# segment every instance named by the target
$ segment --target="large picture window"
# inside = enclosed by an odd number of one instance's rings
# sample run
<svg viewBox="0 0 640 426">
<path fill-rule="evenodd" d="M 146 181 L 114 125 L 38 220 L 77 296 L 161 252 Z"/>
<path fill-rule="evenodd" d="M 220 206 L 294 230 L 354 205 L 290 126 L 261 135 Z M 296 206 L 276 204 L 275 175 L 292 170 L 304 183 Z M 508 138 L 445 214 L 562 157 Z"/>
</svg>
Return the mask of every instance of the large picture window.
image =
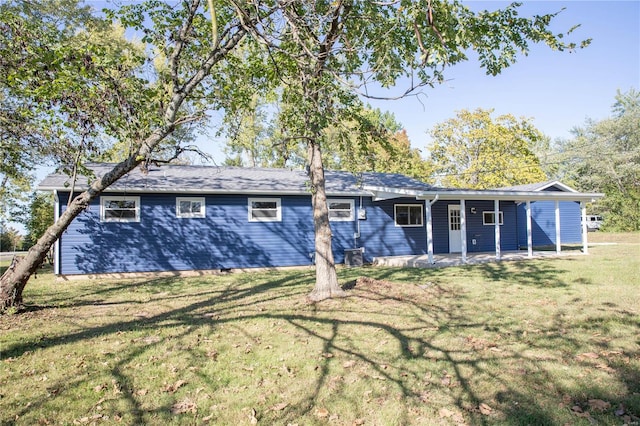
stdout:
<svg viewBox="0 0 640 426">
<path fill-rule="evenodd" d="M 204 197 L 176 197 L 176 216 L 179 218 L 205 218 L 205 201 Z"/>
<path fill-rule="evenodd" d="M 281 205 L 281 198 L 248 198 L 248 218 L 250 222 L 278 222 L 282 220 Z"/>
<path fill-rule="evenodd" d="M 100 213 L 102 222 L 140 222 L 140 197 L 126 196 L 101 196 L 101 209 Z"/>
<path fill-rule="evenodd" d="M 394 206 L 395 214 L 395 222 L 396 226 L 407 227 L 419 227 L 423 225 L 423 206 L 418 204 L 397 204 Z"/>
<path fill-rule="evenodd" d="M 495 225 L 495 212 L 493 211 L 484 211 L 483 214 L 483 225 Z M 499 225 L 503 225 L 503 214 L 501 210 L 499 213 Z"/>
<path fill-rule="evenodd" d="M 327 201 L 330 221 L 355 221 L 354 209 L 355 211 L 355 205 L 354 200 L 336 199 L 328 199 Z"/>
</svg>

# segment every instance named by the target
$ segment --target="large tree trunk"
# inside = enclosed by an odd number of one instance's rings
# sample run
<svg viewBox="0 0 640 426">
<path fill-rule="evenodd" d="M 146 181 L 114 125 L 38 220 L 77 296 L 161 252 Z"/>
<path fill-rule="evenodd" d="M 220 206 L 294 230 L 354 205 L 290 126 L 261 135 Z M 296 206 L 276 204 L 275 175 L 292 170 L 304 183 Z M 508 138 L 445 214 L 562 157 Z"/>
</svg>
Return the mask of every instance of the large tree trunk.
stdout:
<svg viewBox="0 0 640 426">
<path fill-rule="evenodd" d="M 47 229 L 44 234 L 28 252 L 24 258 L 15 260 L 0 278 L 0 312 L 10 307 L 20 307 L 23 303 L 23 291 L 30 277 L 44 261 L 48 252 L 56 241 L 78 215 L 88 207 L 90 202 L 106 188 L 138 165 L 144 157 L 139 155 L 135 155 L 114 167 L 111 171 L 95 181 L 89 188 L 74 198 L 65 211 L 54 224 Z M 159 141 L 165 137 L 162 133 L 155 133 L 147 142 L 147 146 L 154 140 Z"/>
<path fill-rule="evenodd" d="M 319 301 L 333 297 L 345 296 L 345 292 L 339 287 L 332 250 L 332 235 L 330 227 L 325 187 L 325 179 L 320 147 L 315 141 L 311 140 L 308 143 L 308 149 L 312 195 L 312 200 L 315 236 L 315 263 L 316 279 L 315 286 L 308 298 L 313 301 Z"/>
</svg>

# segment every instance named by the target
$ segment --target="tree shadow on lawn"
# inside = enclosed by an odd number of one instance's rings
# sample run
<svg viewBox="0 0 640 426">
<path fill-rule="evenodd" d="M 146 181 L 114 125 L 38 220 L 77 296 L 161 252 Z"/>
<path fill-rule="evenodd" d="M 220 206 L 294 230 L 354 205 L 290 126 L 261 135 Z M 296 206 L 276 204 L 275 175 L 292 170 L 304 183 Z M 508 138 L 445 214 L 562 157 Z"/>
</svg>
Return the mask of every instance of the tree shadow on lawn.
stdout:
<svg viewBox="0 0 640 426">
<path fill-rule="evenodd" d="M 184 327 L 170 336 L 146 341 L 144 345 L 132 344 L 119 351 L 110 370 L 113 382 L 118 384 L 131 424 L 145 424 L 152 415 L 167 416 L 172 409 L 171 402 L 149 410 L 135 384 L 136 376 L 129 368 L 155 347 L 163 348 L 167 340 L 200 339 L 204 335 L 214 341 L 216 333 L 237 332 L 258 347 L 255 352 L 241 355 L 249 360 L 269 348 L 251 329 L 252 325 L 266 322 L 276 324 L 283 332 L 296 334 L 320 347 L 319 351 L 299 351 L 301 365 L 315 365 L 310 381 L 302 384 L 291 381 L 290 386 L 303 391 L 290 396 L 284 409 L 272 409 L 274 394 L 255 407 L 260 421 L 282 424 L 319 415 L 317 408 L 334 405 L 341 397 L 354 407 L 353 419 L 340 419 L 345 422 L 367 416 L 365 402 L 358 400 L 346 387 L 335 386 L 335 378 L 353 375 L 357 366 L 361 380 L 371 384 L 384 383 L 397 396 L 386 399 L 381 390 L 376 391 L 374 403 L 396 405 L 399 424 L 420 424 L 420 419 L 456 422 L 462 414 L 473 424 L 489 424 L 497 421 L 507 424 L 555 424 L 558 419 L 549 412 L 549 401 L 535 397 L 538 391 L 561 385 L 558 378 L 540 366 L 541 362 L 566 362 L 560 353 L 575 353 L 582 345 L 560 332 L 571 325 L 560 314 L 551 325 L 526 341 L 515 336 L 507 336 L 485 329 L 492 313 L 473 310 L 474 302 L 466 292 L 438 282 L 437 277 L 445 273 L 437 270 L 341 270 L 342 277 L 352 277 L 363 271 L 374 278 L 351 286 L 349 297 L 316 304 L 305 303 L 305 297 L 313 283 L 312 273 L 278 274 L 271 278 L 249 274 L 235 276 L 235 280 L 217 283 L 215 277 L 198 284 L 196 294 L 179 291 L 183 278 L 167 278 L 115 285 L 98 289 L 66 307 L 73 310 L 91 305 L 111 306 L 123 303 L 109 300 L 124 291 L 153 287 L 151 300 L 134 302 L 140 305 L 151 302 L 178 305 L 160 312 L 118 320 L 72 333 L 13 344 L 3 349 L 0 359 L 18 362 L 21 356 L 39 349 L 48 349 L 133 332 L 157 336 L 178 326 Z M 547 262 L 516 267 L 515 276 L 502 265 L 476 265 L 485 276 L 498 280 L 510 280 L 538 286 L 542 278 L 562 288 L 561 272 Z M 91 377 L 68 376 L 49 386 L 54 392 L 24 407 L 17 413 L 5 413 L 3 422 L 12 425 L 14 416 L 23 417 L 66 395 L 72 387 L 91 387 Z M 177 356 L 192 359 L 196 365 L 209 362 L 198 346 L 181 348 Z M 212 391 L 224 391 L 224 385 L 203 374 L 198 379 Z M 400 273 L 410 278 L 409 283 L 384 281 Z M 627 366 L 624 375 L 638 378 L 638 372 Z M 245 372 L 231 372 L 238 381 Z M 551 354 L 545 359 L 531 350 Z M 492 411 L 483 413 L 482 404 L 487 404 Z M 218 353 L 218 357 L 233 357 L 232 353 Z M 512 371 L 500 371 L 495 365 L 504 366 Z M 623 402 L 611 393 L 609 400 Z M 187 412 L 179 416 L 195 416 Z"/>
<path fill-rule="evenodd" d="M 527 286 L 543 288 L 561 288 L 570 286 L 562 278 L 562 274 L 567 271 L 558 269 L 549 264 L 546 260 L 517 260 L 515 261 L 506 261 L 485 263 L 472 266 L 481 270 L 483 274 L 488 280 L 495 281 L 502 281 Z M 569 261 L 572 259 L 565 259 Z"/>
</svg>

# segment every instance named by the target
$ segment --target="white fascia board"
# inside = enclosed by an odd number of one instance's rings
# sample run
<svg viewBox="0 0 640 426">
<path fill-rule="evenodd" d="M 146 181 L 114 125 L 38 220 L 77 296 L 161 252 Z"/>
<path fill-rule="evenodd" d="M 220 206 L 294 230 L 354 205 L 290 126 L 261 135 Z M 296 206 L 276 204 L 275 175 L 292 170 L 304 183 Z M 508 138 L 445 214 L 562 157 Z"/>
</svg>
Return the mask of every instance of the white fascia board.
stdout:
<svg viewBox="0 0 640 426">
<path fill-rule="evenodd" d="M 366 186 L 366 185 L 362 187 L 367 193 L 367 195 L 372 196 L 374 201 L 378 201 L 396 198 L 407 197 L 413 197 L 417 198 L 425 192 L 422 191 L 398 188 L 382 187 Z"/>
<path fill-rule="evenodd" d="M 434 191 L 426 192 L 416 198 L 431 200 L 437 196 L 442 200 L 458 200 L 462 199 L 469 200 L 490 200 L 513 201 L 541 201 L 548 200 L 571 201 L 580 201 L 591 202 L 604 197 L 604 194 L 600 193 L 557 192 L 519 191 L 486 191 L 461 190 L 457 191 Z"/>
<path fill-rule="evenodd" d="M 535 190 L 538 191 L 543 191 L 548 188 L 554 186 L 556 186 L 562 189 L 567 192 L 577 193 L 578 191 L 558 181 L 551 181 L 545 185 Z"/>
</svg>

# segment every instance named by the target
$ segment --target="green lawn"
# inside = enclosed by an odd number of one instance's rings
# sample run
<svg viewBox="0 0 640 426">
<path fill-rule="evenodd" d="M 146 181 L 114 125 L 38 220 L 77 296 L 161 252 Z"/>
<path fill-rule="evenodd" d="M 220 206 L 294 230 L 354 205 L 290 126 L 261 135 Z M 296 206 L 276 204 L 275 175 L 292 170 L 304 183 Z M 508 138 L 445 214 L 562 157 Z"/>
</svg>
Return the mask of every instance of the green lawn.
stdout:
<svg viewBox="0 0 640 426">
<path fill-rule="evenodd" d="M 548 425 L 639 424 L 640 410 L 640 235 L 615 236 L 618 244 L 590 246 L 591 255 L 428 270 L 365 267 L 339 270 L 341 282 L 350 289 L 346 298 L 309 305 L 305 298 L 313 284 L 313 270 L 138 280 L 107 280 L 57 281 L 46 271 L 30 282 L 24 294 L 30 309 L 25 313 L 0 316 L 0 424 L 167 424 L 388 425 L 461 424 Z M 607 243 L 605 234 L 593 233 L 589 240 Z"/>
</svg>

